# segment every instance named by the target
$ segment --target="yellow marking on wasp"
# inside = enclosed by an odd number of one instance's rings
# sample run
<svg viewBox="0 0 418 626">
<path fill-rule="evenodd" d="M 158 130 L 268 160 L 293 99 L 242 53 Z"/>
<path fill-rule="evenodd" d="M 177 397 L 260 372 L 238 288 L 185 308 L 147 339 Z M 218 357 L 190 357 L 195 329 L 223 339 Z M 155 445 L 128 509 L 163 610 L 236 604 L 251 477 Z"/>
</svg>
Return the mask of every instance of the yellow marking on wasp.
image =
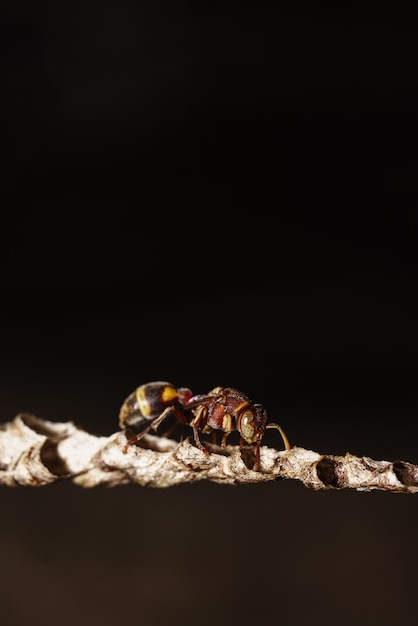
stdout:
<svg viewBox="0 0 418 626">
<path fill-rule="evenodd" d="M 249 406 L 250 406 L 250 402 L 246 401 L 244 401 L 234 409 L 233 414 L 236 415 L 237 415 L 244 411 L 243 410 Z"/>
<path fill-rule="evenodd" d="M 142 385 L 136 389 L 136 397 L 137 401 L 141 414 L 145 417 L 149 418 L 152 412 L 152 408 L 146 397 L 146 385 Z"/>
<path fill-rule="evenodd" d="M 178 393 L 176 389 L 174 387 L 170 386 L 165 386 L 162 391 L 161 396 L 163 402 L 168 404 L 169 403 L 178 397 Z"/>
<path fill-rule="evenodd" d="M 127 403 L 125 401 L 121 408 L 119 416 L 119 426 L 122 428 L 130 413 Z"/>
</svg>

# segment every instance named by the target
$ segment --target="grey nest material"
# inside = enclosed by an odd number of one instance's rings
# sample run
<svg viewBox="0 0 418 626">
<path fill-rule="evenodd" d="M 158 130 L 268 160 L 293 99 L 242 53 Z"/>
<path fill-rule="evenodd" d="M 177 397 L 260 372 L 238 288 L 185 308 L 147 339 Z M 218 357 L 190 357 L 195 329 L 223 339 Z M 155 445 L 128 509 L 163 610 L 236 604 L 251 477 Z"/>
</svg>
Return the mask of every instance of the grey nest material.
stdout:
<svg viewBox="0 0 418 626">
<path fill-rule="evenodd" d="M 111 487 L 132 483 L 145 487 L 165 488 L 183 483 L 190 483 L 204 480 L 229 485 L 256 483 L 285 479 L 300 480 L 306 487 L 316 490 L 332 489 L 337 490 L 350 488 L 359 491 L 383 490 L 400 493 L 418 493 L 418 466 L 404 461 L 386 461 L 354 456 L 348 453 L 344 456 L 322 454 L 299 447 L 283 451 L 263 446 L 261 450 L 261 470 L 256 472 L 251 469 L 254 461 L 254 447 L 228 446 L 224 449 L 207 443 L 210 454 L 206 455 L 187 439 L 179 442 L 162 437 L 147 435 L 141 440 L 141 445 L 131 445 L 125 452 L 126 437 L 124 431 L 117 432 L 107 437 L 93 435 L 76 426 L 73 422 L 51 422 L 26 414 L 19 414 L 11 421 L 0 426 L 0 484 L 6 486 L 40 487 L 67 479 L 81 487 L 90 488 L 102 485 Z"/>
</svg>

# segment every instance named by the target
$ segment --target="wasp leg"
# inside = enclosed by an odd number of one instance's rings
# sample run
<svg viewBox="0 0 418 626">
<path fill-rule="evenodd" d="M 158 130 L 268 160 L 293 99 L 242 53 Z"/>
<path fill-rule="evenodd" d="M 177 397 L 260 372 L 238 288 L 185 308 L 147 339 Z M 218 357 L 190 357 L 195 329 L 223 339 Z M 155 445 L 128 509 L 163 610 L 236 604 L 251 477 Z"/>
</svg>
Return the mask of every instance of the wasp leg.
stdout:
<svg viewBox="0 0 418 626">
<path fill-rule="evenodd" d="M 221 447 L 224 448 L 226 447 L 226 443 L 228 438 L 231 433 L 231 431 L 228 431 L 224 433 L 221 440 Z"/>
<path fill-rule="evenodd" d="M 258 472 L 260 468 L 260 450 L 262 438 L 262 434 L 261 432 L 257 439 L 256 446 L 255 459 L 254 464 L 252 470 Z"/>
<path fill-rule="evenodd" d="M 257 438 L 256 446 L 255 459 L 252 470 L 255 471 L 259 471 L 260 467 L 260 451 L 262 435 Z M 247 443 L 243 437 L 240 437 L 240 448 L 241 448 L 247 444 Z"/>
<path fill-rule="evenodd" d="M 171 407 L 172 411 L 176 417 L 178 421 L 171 425 L 162 435 L 164 437 L 169 438 L 172 433 L 178 425 L 178 422 L 184 423 L 188 425 L 189 421 L 185 415 L 179 410 L 175 407 Z M 156 418 L 159 419 L 161 418 Z"/>
<path fill-rule="evenodd" d="M 151 429 L 156 431 L 158 427 L 168 416 L 175 409 L 172 407 L 167 407 L 158 417 L 151 421 L 151 422 L 148 426 L 128 440 L 122 450 L 125 455 L 130 445 L 132 445 L 136 443 L 144 437 Z"/>
<path fill-rule="evenodd" d="M 207 456 L 209 456 L 209 452 L 203 445 L 200 440 L 198 431 L 198 427 L 202 421 L 205 422 L 206 412 L 202 406 L 201 410 L 198 410 L 197 414 L 190 424 L 193 430 L 195 445 Z"/>
<path fill-rule="evenodd" d="M 207 456 L 209 456 L 209 452 L 203 445 L 200 440 L 197 428 L 192 422 L 192 426 L 194 435 L 194 439 L 197 447 Z"/>
<path fill-rule="evenodd" d="M 256 450 L 255 461 L 253 467 L 253 471 L 259 471 L 260 467 L 260 452 L 262 437 L 262 433 L 261 433 L 257 440 L 256 445 Z M 275 423 L 271 423 L 266 426 L 266 428 L 273 428 L 278 429 L 282 437 L 284 445 L 286 450 L 290 450 L 291 448 L 289 441 L 285 433 L 281 427 Z"/>
</svg>

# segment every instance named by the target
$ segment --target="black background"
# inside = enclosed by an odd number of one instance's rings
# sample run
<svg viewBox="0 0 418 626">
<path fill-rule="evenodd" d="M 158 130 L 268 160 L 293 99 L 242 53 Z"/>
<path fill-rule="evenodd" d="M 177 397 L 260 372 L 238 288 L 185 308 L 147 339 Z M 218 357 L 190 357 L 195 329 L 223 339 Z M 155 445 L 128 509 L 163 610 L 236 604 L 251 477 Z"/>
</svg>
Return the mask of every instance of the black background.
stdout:
<svg viewBox="0 0 418 626">
<path fill-rule="evenodd" d="M 1 421 L 7 421 L 23 410 L 57 421 L 71 420 L 90 431 L 105 435 L 116 431 L 120 403 L 139 383 L 161 379 L 203 393 L 218 385 L 235 386 L 266 406 L 294 444 L 325 453 L 353 454 L 418 463 L 416 367 L 418 349 L 416 291 L 417 174 L 416 19 L 412 12 L 376 11 L 375 3 L 239 3 L 92 2 L 4 3 L 1 15 L 2 129 L 0 264 L 1 296 Z M 38 490 L 1 490 L 2 625 L 92 622 L 154 625 L 270 621 L 393 624 L 417 614 L 410 591 L 416 585 L 417 513 L 415 497 L 384 493 L 312 492 L 295 482 L 233 488 L 204 484 L 155 491 L 133 487 L 87 491 L 62 483 Z M 268 445 L 281 445 L 273 430 L 266 435 Z"/>
</svg>

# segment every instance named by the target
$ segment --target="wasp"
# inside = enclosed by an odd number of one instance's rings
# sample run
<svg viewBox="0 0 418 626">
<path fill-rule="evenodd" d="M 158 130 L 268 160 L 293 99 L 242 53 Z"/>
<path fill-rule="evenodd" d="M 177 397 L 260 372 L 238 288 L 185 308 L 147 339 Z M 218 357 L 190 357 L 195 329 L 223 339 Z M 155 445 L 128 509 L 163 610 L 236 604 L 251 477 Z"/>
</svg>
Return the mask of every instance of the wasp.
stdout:
<svg viewBox="0 0 418 626">
<path fill-rule="evenodd" d="M 192 414 L 186 412 L 187 405 L 193 395 L 189 388 L 176 388 L 171 383 L 163 381 L 156 381 L 141 385 L 126 398 L 120 410 L 119 417 L 119 426 L 128 431 L 133 431 L 135 436 L 129 439 L 125 448 L 131 444 L 139 440 L 152 429 L 156 431 L 158 427 L 170 414 L 175 416 L 178 422 L 189 424 Z"/>
<path fill-rule="evenodd" d="M 187 424 L 192 428 L 195 444 L 204 454 L 209 455 L 209 451 L 201 443 L 199 433 L 211 433 L 216 443 L 216 431 L 223 431 L 220 447 L 225 448 L 228 438 L 233 431 L 239 431 L 241 448 L 244 444 L 255 444 L 255 461 L 252 469 L 258 472 L 260 468 L 260 447 L 265 430 L 271 428 L 279 429 L 286 451 L 291 447 L 285 433 L 279 425 L 268 421 L 268 413 L 261 404 L 255 404 L 243 393 L 231 387 L 216 387 L 207 394 L 194 395 L 189 388 L 177 388 L 169 382 L 157 381 L 142 385 L 126 398 L 120 410 L 119 419 L 120 427 L 134 433 L 124 447 L 125 453 L 131 444 L 135 443 L 151 430 L 156 430 L 169 415 L 175 415 L 176 422 L 169 432 L 179 423 Z"/>
</svg>

